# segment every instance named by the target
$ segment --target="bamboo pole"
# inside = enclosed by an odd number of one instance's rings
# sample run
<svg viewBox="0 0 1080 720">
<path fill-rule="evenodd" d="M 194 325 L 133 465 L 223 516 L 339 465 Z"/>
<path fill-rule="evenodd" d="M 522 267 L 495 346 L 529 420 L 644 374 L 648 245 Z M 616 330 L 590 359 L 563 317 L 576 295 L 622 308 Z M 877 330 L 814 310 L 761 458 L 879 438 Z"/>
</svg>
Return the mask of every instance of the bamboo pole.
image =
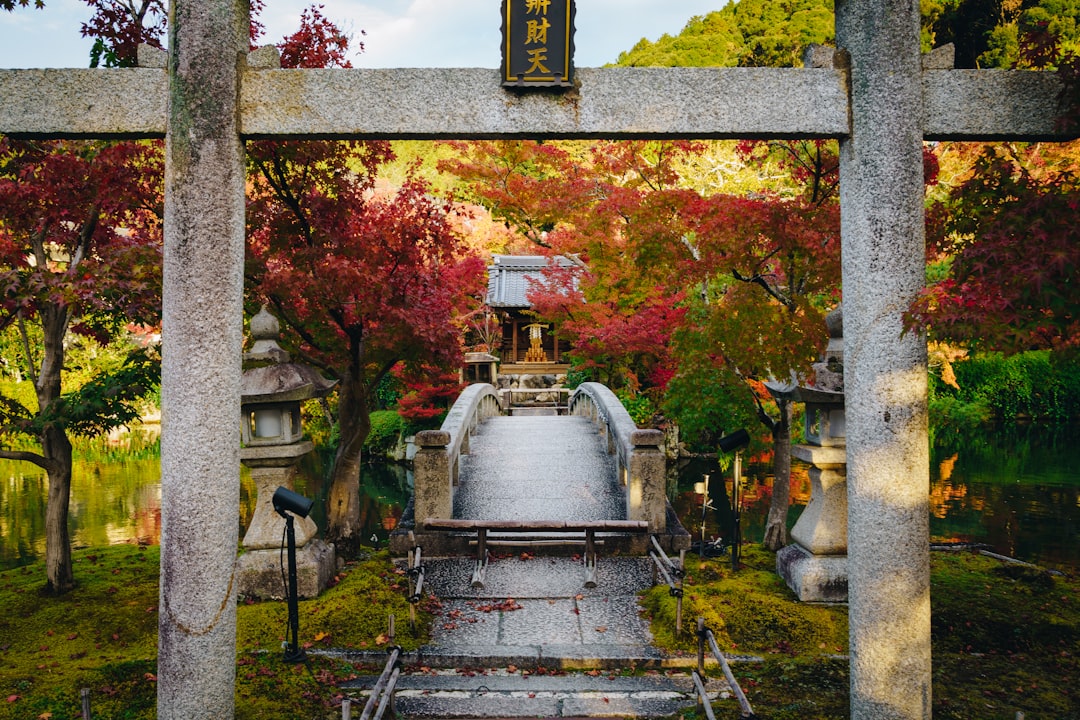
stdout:
<svg viewBox="0 0 1080 720">
<path fill-rule="evenodd" d="M 720 651 L 715 641 L 715 638 L 711 630 L 706 629 L 705 633 L 711 649 L 719 662 L 724 673 L 726 679 L 739 703 L 744 717 L 750 717 L 754 714 L 749 702 L 741 688 L 734 677 L 729 664 L 725 656 Z M 699 620 L 702 624 L 704 620 Z"/>
</svg>

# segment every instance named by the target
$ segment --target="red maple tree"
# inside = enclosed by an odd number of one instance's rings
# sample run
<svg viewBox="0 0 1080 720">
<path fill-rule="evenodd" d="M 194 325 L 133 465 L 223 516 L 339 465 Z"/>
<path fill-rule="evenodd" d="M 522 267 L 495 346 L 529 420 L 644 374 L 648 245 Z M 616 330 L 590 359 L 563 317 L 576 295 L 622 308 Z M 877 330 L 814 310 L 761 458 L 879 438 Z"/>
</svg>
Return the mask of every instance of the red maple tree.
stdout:
<svg viewBox="0 0 1080 720">
<path fill-rule="evenodd" d="M 835 149 L 825 142 L 805 142 L 745 147 L 746 153 L 782 153 L 793 180 L 806 190 L 795 199 L 764 193 L 749 197 L 719 194 L 704 196 L 682 187 L 676 162 L 703 149 L 698 142 L 605 142 L 587 146 L 528 143 L 476 143 L 468 147 L 468 158 L 443 165 L 470 184 L 471 196 L 551 253 L 577 259 L 573 267 L 552 267 L 528 295 L 535 311 L 572 342 L 574 356 L 583 368 L 601 369 L 605 382 L 648 394 L 710 440 L 757 417 L 773 435 L 779 484 L 785 484 L 789 459 L 791 410 L 781 404 L 778 418 L 760 381 L 807 371 L 825 342 L 824 309 L 837 300 L 840 271 Z M 770 542 L 783 544 L 786 528 L 780 519 L 770 529 Z M 786 516 L 787 494 L 779 493 L 777 514 Z"/>
<path fill-rule="evenodd" d="M 462 327 L 456 322 L 482 291 L 483 262 L 466 251 L 450 220 L 451 207 L 434 199 L 423 182 L 413 178 L 391 193 L 375 193 L 374 183 L 379 166 L 394 158 L 389 142 L 260 141 L 249 143 L 248 152 L 252 170 L 249 189 L 247 291 L 253 301 L 267 301 L 284 326 L 286 344 L 300 360 L 312 364 L 339 381 L 338 424 L 340 438 L 331 473 L 326 536 L 345 557 L 354 554 L 361 540 L 358 494 L 362 445 L 370 430 L 369 411 L 375 407 L 375 390 L 381 380 L 399 363 L 417 371 L 427 367 L 458 368 Z M 346 66 L 347 39 L 314 8 L 303 15 L 301 30 L 281 44 L 283 64 Z"/>
<path fill-rule="evenodd" d="M 1080 345 L 1080 291 L 1075 280 L 1080 260 L 1080 231 L 1073 220 L 1080 205 L 1080 183 L 1077 179 L 1076 144 L 1055 147 L 1038 144 L 1024 147 L 1009 145 L 988 146 L 975 163 L 971 177 L 952 190 L 948 197 L 931 211 L 928 226 L 928 251 L 930 261 L 944 267 L 943 277 L 925 290 L 909 315 L 911 325 L 928 327 L 930 335 L 975 349 L 1012 353 L 1035 349 L 1076 350 Z"/>
</svg>

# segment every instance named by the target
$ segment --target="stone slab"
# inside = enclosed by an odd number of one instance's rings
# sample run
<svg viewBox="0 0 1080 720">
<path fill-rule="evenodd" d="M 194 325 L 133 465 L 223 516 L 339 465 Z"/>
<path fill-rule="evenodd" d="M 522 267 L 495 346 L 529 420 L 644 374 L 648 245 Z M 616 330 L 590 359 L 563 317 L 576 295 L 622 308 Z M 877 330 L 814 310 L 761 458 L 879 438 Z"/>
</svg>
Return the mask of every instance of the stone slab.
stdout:
<svg viewBox="0 0 1080 720">
<path fill-rule="evenodd" d="M 287 592 L 283 579 L 282 563 L 285 557 L 279 549 L 248 551 L 237 558 L 237 579 L 239 595 L 264 600 L 281 600 L 286 598 Z M 316 597 L 327 588 L 336 571 L 336 558 L 333 545 L 317 539 L 297 549 L 296 557 L 297 567 L 297 593 L 300 598 L 307 599 Z"/>
<path fill-rule="evenodd" d="M 612 597 L 622 595 L 634 596 L 651 585 L 651 568 L 649 559 L 624 557 L 600 557 L 597 563 L 597 588 L 584 588 L 585 570 L 581 558 L 539 556 L 530 554 L 528 560 L 520 560 L 520 554 L 490 560 L 486 569 L 483 588 L 473 588 L 470 583 L 471 574 L 476 561 L 472 558 L 441 558 L 425 560 L 426 585 L 432 593 L 441 598 L 493 599 L 570 598 L 580 594 L 586 597 Z"/>
<path fill-rule="evenodd" d="M 520 601 L 523 610 L 502 613 L 499 641 L 501 645 L 524 645 L 542 647 L 551 644 L 582 644 L 582 628 L 576 602 L 572 599 L 550 600 L 537 599 Z"/>
<path fill-rule="evenodd" d="M 577 68 L 575 90 L 556 96 L 502 90 L 497 70 L 469 68 L 441 69 L 249 71 L 241 94 L 243 133 L 248 136 L 332 135 L 336 137 L 451 138 L 474 139 L 498 134 L 526 138 L 676 135 L 691 138 L 729 137 L 802 136 L 835 137 L 847 131 L 846 90 L 842 72 L 830 69 L 821 70 L 757 68 Z"/>
<path fill-rule="evenodd" d="M 581 68 L 584 95 L 575 103 L 562 103 L 516 95 L 499 88 L 497 69 L 409 69 L 249 70 L 243 75 L 242 124 L 246 136 L 406 137 L 473 139 L 498 133 L 523 137 L 648 137 L 727 138 L 801 136 L 837 136 L 848 131 L 841 69 L 706 68 Z M 0 70 L 0 133 L 52 137 L 164 137 L 168 80 L 163 69 L 151 68 Z M 930 70 L 923 72 L 927 139 L 1064 139 L 1055 126 L 1060 80 L 1052 73 L 987 70 Z M 581 101 L 589 113 L 576 117 Z"/>
<path fill-rule="evenodd" d="M 639 676 L 590 675 L 574 673 L 556 676 L 494 670 L 464 673 L 452 671 L 402 675 L 397 685 L 396 707 L 400 715 L 428 717 L 609 717 L 656 717 L 671 716 L 694 705 L 696 698 L 693 681 L 688 674 Z M 341 689 L 360 699 L 366 696 L 377 678 L 370 676 L 343 683 Z M 730 688 L 721 680 L 708 680 L 705 690 L 713 700 L 730 698 Z"/>
<path fill-rule="evenodd" d="M 847 557 L 814 555 L 798 544 L 787 545 L 779 551 L 776 558 L 777 572 L 802 602 L 848 602 L 848 582 Z"/>
</svg>

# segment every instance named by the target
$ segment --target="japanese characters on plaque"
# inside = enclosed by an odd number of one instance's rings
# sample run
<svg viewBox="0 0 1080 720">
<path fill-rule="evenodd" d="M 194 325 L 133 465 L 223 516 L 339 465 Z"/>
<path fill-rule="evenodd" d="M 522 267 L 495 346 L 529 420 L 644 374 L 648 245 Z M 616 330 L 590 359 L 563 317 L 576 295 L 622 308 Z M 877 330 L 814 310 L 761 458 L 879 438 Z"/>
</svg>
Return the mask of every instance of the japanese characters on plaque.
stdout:
<svg viewBox="0 0 1080 720">
<path fill-rule="evenodd" d="M 573 24 L 575 9 L 574 0 L 503 0 L 502 36 L 503 44 L 502 85 L 506 87 L 565 87 L 573 85 Z"/>
</svg>

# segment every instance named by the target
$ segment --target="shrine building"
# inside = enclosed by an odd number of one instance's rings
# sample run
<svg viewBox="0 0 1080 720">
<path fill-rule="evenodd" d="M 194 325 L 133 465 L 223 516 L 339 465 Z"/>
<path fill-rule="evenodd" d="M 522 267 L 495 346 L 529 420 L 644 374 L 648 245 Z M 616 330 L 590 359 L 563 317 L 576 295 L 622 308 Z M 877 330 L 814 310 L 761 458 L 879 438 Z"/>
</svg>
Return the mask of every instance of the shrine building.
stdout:
<svg viewBox="0 0 1080 720">
<path fill-rule="evenodd" d="M 570 344 L 558 339 L 554 327 L 549 323 L 541 322 L 532 311 L 527 295 L 532 283 L 543 282 L 542 271 L 552 263 L 562 267 L 572 267 L 576 263 L 564 257 L 494 255 L 492 264 L 488 269 L 488 283 L 487 304 L 498 316 L 502 331 L 500 375 L 564 375 L 571 366 L 563 360 Z"/>
</svg>

